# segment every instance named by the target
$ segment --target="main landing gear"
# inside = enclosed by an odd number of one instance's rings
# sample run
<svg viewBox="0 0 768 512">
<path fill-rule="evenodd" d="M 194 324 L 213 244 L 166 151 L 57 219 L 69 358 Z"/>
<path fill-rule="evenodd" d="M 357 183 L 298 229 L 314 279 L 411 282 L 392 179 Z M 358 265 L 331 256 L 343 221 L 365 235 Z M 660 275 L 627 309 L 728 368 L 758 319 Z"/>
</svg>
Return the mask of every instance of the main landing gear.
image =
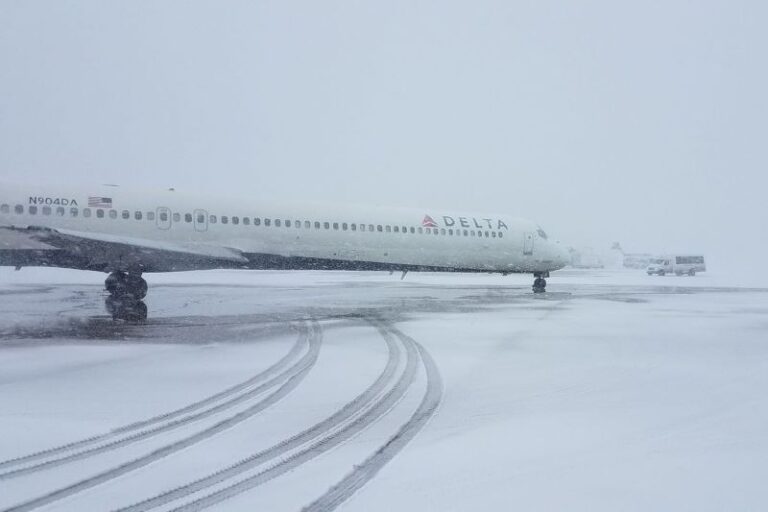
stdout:
<svg viewBox="0 0 768 512">
<path fill-rule="evenodd" d="M 105 281 L 105 287 L 112 297 L 121 298 L 128 296 L 136 300 L 140 300 L 146 297 L 148 286 L 145 280 L 142 278 L 140 273 L 112 272 Z"/>
<path fill-rule="evenodd" d="M 544 273 L 534 273 L 535 279 L 533 284 L 532 289 L 534 293 L 542 293 L 546 291 L 546 282 L 545 277 L 549 277 L 549 273 L 548 272 Z"/>
<path fill-rule="evenodd" d="M 105 300 L 105 308 L 114 320 L 122 320 L 132 322 L 143 321 L 147 319 L 147 305 L 141 300 L 147 296 L 148 287 L 146 281 L 141 277 L 141 273 L 131 272 L 127 273 L 118 271 L 110 274 L 105 281 L 105 288 L 109 295 Z"/>
</svg>

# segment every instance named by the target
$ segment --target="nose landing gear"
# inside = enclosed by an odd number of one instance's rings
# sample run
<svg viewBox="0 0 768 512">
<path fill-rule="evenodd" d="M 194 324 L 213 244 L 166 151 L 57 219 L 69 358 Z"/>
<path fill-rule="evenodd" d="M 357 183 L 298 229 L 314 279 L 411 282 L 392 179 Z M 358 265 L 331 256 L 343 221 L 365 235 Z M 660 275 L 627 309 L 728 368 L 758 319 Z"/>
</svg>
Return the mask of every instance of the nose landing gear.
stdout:
<svg viewBox="0 0 768 512">
<path fill-rule="evenodd" d="M 548 273 L 534 273 L 535 280 L 533 284 L 532 289 L 534 293 L 542 293 L 546 291 L 546 281 L 543 277 L 548 277 Z"/>
</svg>

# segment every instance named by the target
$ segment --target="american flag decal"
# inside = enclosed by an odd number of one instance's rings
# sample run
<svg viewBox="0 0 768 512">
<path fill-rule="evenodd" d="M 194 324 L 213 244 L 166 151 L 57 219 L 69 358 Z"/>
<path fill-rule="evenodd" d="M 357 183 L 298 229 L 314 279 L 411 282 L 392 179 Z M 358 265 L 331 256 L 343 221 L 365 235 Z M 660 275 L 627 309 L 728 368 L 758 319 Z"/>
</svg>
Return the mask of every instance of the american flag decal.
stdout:
<svg viewBox="0 0 768 512">
<path fill-rule="evenodd" d="M 88 197 L 88 206 L 98 208 L 112 208 L 112 198 L 106 197 Z"/>
<path fill-rule="evenodd" d="M 431 228 L 438 227 L 437 223 L 428 215 L 425 215 L 425 216 L 422 222 L 422 226 L 425 227 L 429 227 Z"/>
</svg>

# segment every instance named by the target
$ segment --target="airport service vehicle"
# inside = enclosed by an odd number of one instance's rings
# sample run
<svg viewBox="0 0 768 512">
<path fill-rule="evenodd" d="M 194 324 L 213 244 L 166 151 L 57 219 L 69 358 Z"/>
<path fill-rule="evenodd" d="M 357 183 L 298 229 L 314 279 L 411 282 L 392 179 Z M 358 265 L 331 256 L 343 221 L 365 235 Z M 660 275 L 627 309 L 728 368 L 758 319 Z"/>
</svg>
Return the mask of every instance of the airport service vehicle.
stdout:
<svg viewBox="0 0 768 512">
<path fill-rule="evenodd" d="M 706 268 L 704 257 L 700 255 L 671 255 L 658 258 L 654 258 L 646 269 L 647 275 L 664 275 L 673 273 L 679 276 L 684 275 L 694 276 L 698 272 L 704 272 Z"/>
<path fill-rule="evenodd" d="M 266 269 L 381 270 L 406 272 L 416 271 L 510 273 L 532 273 L 536 279 L 535 291 L 543 293 L 550 272 L 564 267 L 569 259 L 567 251 L 549 238 L 535 222 L 506 216 L 417 209 L 313 204 L 189 196 L 172 189 L 156 192 L 130 190 L 112 186 L 71 188 L 42 185 L 0 185 L 0 266 L 49 266 L 106 272 L 106 290 L 115 297 L 130 296 L 140 301 L 148 291 L 142 273 L 224 268 Z"/>
</svg>

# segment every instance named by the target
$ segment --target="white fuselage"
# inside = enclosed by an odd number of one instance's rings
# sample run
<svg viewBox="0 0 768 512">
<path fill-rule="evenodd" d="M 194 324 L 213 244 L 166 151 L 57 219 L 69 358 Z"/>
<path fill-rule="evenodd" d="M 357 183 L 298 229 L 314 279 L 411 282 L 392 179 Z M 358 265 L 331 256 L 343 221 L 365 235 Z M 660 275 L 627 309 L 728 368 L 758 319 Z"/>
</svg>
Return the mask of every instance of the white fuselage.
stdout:
<svg viewBox="0 0 768 512">
<path fill-rule="evenodd" d="M 270 265 L 271 257 L 298 262 L 291 268 L 302 268 L 302 262 L 339 262 L 326 268 L 403 268 L 411 270 L 454 270 L 488 272 L 546 272 L 562 268 L 567 261 L 567 252 L 557 243 L 550 241 L 535 223 L 502 215 L 488 215 L 445 211 L 359 206 L 327 205 L 189 196 L 177 191 L 143 192 L 108 186 L 77 189 L 40 185 L 0 185 L 0 227 L 21 229 L 44 228 L 96 240 L 182 253 L 187 252 L 226 258 L 241 258 L 245 268 L 277 268 L 281 265 Z M 104 268 L 118 268 L 118 263 L 113 261 Z M 214 268 L 216 263 L 200 265 L 200 268 Z M 13 250 L 7 243 L 0 249 Z M 318 268 L 314 263 L 306 268 Z"/>
</svg>

